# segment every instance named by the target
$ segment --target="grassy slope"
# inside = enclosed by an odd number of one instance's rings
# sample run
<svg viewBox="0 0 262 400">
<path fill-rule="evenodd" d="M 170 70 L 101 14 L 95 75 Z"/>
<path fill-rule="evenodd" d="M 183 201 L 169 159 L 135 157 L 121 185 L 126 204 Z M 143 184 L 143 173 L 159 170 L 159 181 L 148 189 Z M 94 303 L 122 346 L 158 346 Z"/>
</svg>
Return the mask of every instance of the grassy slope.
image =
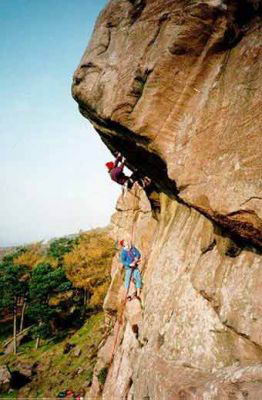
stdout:
<svg viewBox="0 0 262 400">
<path fill-rule="evenodd" d="M 36 361 L 40 364 L 37 369 L 37 373 L 32 382 L 21 389 L 16 394 L 18 398 L 32 398 L 55 397 L 62 390 L 70 389 L 76 392 L 83 387 L 88 380 L 90 381 L 92 371 L 96 361 L 96 355 L 98 350 L 98 346 L 102 339 L 104 334 L 103 321 L 103 313 L 101 312 L 91 317 L 80 330 L 78 330 L 69 340 L 68 338 L 59 344 L 47 344 L 40 347 L 37 351 L 33 349 L 34 342 L 30 342 L 22 346 L 18 349 L 22 352 L 16 356 L 12 355 L 0 356 L 0 366 L 8 362 L 11 369 L 15 369 L 17 363 L 22 362 L 31 365 Z M 69 354 L 63 354 L 63 350 L 66 342 L 76 344 L 76 347 L 81 349 L 81 355 L 78 357 L 74 356 L 75 347 Z M 0 394 L 0 398 L 14 398 L 15 393 L 7 395 Z"/>
</svg>

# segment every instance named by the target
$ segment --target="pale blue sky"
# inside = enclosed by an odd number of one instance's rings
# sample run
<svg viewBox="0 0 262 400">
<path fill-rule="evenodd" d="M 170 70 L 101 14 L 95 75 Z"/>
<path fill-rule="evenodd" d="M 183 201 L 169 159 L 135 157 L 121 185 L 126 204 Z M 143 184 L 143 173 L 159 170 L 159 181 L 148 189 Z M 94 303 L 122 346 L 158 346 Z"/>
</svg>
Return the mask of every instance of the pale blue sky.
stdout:
<svg viewBox="0 0 262 400">
<path fill-rule="evenodd" d="M 71 95 L 70 90 L 72 75 L 79 62 L 90 37 L 97 16 L 107 0 L 0 0 L 0 91 L 0 155 L 1 159 L 0 178 L 0 246 L 19 244 L 63 235 L 107 224 L 113 211 L 120 187 L 110 181 L 103 164 L 112 158 L 107 149 L 102 143 L 88 121 L 81 116 Z"/>
</svg>

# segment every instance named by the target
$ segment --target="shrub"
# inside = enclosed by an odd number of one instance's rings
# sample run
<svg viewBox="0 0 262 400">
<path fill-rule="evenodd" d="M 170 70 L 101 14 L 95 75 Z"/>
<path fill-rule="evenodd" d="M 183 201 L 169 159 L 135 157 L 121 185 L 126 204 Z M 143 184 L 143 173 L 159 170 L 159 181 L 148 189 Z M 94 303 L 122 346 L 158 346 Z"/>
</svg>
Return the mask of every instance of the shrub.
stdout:
<svg viewBox="0 0 262 400">
<path fill-rule="evenodd" d="M 104 386 L 108 374 L 108 370 L 109 370 L 108 366 L 106 366 L 102 368 L 99 372 L 97 376 L 99 383 L 103 386 Z"/>
<path fill-rule="evenodd" d="M 64 264 L 67 277 L 73 283 L 74 287 L 84 289 L 89 293 L 90 305 L 96 308 L 102 306 L 104 298 L 108 288 L 110 279 L 110 270 L 113 257 L 115 253 L 114 242 L 106 232 L 91 231 L 80 236 L 78 244 L 74 247 L 72 251 L 64 256 Z"/>
</svg>

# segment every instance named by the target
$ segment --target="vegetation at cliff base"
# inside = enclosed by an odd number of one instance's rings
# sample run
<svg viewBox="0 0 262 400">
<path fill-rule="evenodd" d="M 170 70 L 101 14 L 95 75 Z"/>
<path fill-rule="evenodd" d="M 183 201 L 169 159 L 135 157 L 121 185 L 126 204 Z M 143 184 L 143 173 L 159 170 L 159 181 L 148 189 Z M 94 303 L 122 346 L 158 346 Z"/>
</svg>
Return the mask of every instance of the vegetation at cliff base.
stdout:
<svg viewBox="0 0 262 400">
<path fill-rule="evenodd" d="M 100 229 L 82 233 L 73 237 L 56 239 L 47 245 L 39 243 L 16 249 L 3 256 L 0 262 L 0 289 L 3 294 L 0 300 L 0 365 L 8 365 L 11 371 L 19 371 L 25 364 L 31 366 L 33 371 L 28 383 L 18 390 L 19 396 L 47 397 L 54 396 L 65 387 L 76 390 L 81 387 L 90 385 L 98 346 L 104 335 L 102 304 L 110 282 L 110 270 L 113 257 L 115 253 L 114 242 L 110 237 L 107 230 Z M 10 391 L 7 395 L 14 396 L 16 392 Z"/>
</svg>

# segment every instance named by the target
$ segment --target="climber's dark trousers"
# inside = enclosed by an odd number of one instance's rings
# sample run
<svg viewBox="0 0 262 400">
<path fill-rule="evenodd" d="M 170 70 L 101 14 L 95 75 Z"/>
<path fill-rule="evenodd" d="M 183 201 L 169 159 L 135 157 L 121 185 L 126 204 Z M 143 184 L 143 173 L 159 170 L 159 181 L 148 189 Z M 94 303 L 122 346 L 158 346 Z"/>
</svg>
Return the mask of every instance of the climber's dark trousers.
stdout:
<svg viewBox="0 0 262 400">
<path fill-rule="evenodd" d="M 131 175 L 127 181 L 127 185 L 128 189 L 131 189 L 134 183 L 137 182 L 142 186 L 141 178 L 142 180 L 141 176 L 137 170 L 136 172 L 135 172 Z"/>
</svg>

